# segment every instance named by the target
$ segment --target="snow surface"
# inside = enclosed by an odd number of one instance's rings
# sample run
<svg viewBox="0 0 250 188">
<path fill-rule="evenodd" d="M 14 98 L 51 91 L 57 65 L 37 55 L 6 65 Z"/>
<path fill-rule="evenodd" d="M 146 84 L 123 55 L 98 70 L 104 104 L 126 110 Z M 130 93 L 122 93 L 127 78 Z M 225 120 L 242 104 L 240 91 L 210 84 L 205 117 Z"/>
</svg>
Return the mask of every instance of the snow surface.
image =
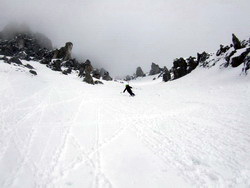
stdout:
<svg viewBox="0 0 250 188">
<path fill-rule="evenodd" d="M 165 83 L 158 79 L 151 81 L 155 76 L 143 78 L 130 82 L 136 97 L 129 97 L 127 93 L 122 93 L 125 85 L 118 82 L 107 82 L 103 85 L 89 85 L 83 82 L 74 74 L 66 76 L 51 70 L 36 62 L 26 62 L 35 67 L 38 75 L 33 76 L 25 69 L 0 62 L 0 78 L 1 82 L 0 95 L 0 187 L 19 187 L 31 188 L 35 187 L 106 188 L 138 188 L 195 187 L 250 187 L 250 177 L 250 77 L 239 75 L 240 67 L 233 69 L 221 69 L 217 66 L 210 69 L 198 68 L 188 75 L 177 80 Z"/>
</svg>

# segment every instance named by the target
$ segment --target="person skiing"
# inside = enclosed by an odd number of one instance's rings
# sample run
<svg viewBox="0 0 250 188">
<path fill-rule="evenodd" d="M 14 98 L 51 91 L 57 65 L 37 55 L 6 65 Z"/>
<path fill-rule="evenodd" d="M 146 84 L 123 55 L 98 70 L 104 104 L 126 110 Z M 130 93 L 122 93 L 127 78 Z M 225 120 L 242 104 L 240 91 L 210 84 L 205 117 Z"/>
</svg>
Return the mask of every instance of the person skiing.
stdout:
<svg viewBox="0 0 250 188">
<path fill-rule="evenodd" d="M 124 93 L 127 89 L 127 91 L 131 96 L 135 96 L 136 95 L 132 92 L 131 88 L 133 87 L 129 86 L 129 84 L 126 84 L 125 88 L 123 92 Z"/>
</svg>

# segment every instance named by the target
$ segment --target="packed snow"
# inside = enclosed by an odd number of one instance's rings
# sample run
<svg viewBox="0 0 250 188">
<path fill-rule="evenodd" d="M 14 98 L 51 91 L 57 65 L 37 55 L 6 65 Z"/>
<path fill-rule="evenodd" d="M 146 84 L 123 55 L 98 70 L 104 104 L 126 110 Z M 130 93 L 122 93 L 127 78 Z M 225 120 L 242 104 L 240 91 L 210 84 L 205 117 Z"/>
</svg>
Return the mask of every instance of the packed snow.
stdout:
<svg viewBox="0 0 250 188">
<path fill-rule="evenodd" d="M 250 179 L 250 76 L 240 75 L 240 68 L 220 69 L 218 65 L 209 69 L 197 68 L 190 74 L 177 80 L 164 83 L 154 75 L 129 82 L 136 96 L 131 98 L 128 93 L 122 93 L 125 83 L 103 81 L 105 85 L 90 85 L 83 82 L 74 74 L 66 76 L 58 72 L 53 71 L 36 62 L 22 62 L 31 64 L 35 68 L 38 75 L 34 76 L 24 68 L 7 64 L 0 61 L 0 155 L 0 187 L 32 188 L 36 187 L 73 188 L 138 188 L 195 187 L 250 187 Z"/>
</svg>

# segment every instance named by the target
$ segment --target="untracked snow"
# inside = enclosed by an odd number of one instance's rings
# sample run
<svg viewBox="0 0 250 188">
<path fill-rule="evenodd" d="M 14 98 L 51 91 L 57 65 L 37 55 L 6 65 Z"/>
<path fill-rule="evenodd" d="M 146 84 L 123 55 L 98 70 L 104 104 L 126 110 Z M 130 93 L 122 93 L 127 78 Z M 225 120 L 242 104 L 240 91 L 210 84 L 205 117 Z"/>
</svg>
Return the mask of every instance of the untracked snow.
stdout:
<svg viewBox="0 0 250 188">
<path fill-rule="evenodd" d="M 32 76 L 26 69 L 0 62 L 0 187 L 32 188 L 36 187 L 67 188 L 140 188 L 193 187 L 250 187 L 250 181 L 250 76 L 239 75 L 240 68 L 230 69 L 221 69 L 217 66 L 210 69 L 198 68 L 188 75 L 177 80 L 165 83 L 159 79 L 153 80 L 154 76 L 139 79 L 130 82 L 136 97 L 131 97 L 126 93 L 122 93 L 125 83 L 103 81 L 104 85 L 89 85 L 83 82 L 74 74 L 67 76 L 55 72 L 36 62 L 28 62 L 35 67 L 38 76 Z"/>
</svg>

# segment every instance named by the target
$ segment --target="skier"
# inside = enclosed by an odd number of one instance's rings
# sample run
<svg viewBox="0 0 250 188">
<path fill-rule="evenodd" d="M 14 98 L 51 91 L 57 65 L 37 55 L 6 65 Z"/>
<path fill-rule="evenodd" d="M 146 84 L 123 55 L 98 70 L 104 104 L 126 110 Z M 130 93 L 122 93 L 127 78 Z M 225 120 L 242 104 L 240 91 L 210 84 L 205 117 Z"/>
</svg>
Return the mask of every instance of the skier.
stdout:
<svg viewBox="0 0 250 188">
<path fill-rule="evenodd" d="M 132 92 L 131 88 L 133 88 L 127 84 L 125 87 L 124 92 L 123 90 L 123 94 L 127 89 L 127 91 L 131 96 L 135 96 L 136 95 Z"/>
</svg>

